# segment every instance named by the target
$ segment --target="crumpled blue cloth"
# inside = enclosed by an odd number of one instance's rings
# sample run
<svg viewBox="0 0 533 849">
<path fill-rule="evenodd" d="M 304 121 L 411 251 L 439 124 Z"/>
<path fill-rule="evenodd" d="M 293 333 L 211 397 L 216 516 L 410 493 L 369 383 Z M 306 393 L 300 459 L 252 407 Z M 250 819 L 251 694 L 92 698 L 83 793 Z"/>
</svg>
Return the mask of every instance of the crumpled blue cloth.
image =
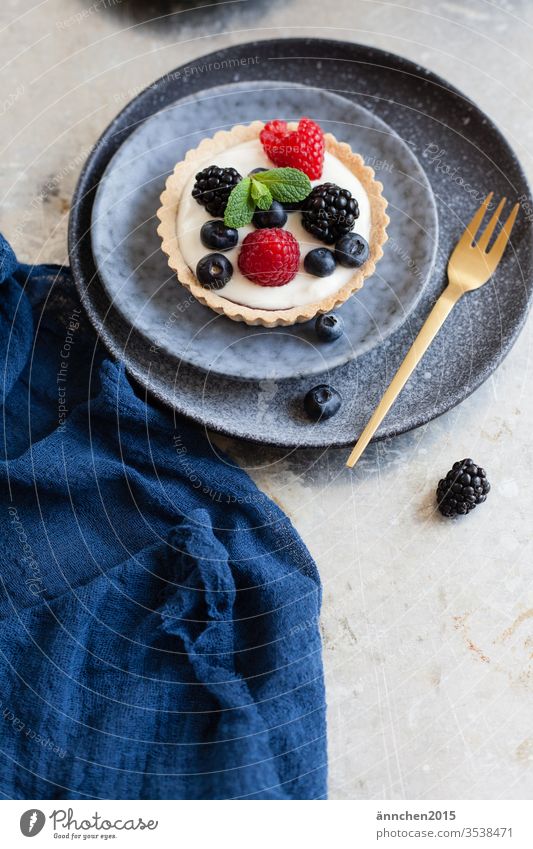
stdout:
<svg viewBox="0 0 533 849">
<path fill-rule="evenodd" d="M 20 266 L 7 242 L 0 235 L 0 343 L 3 455 L 0 459 L 2 490 L 0 509 L 0 792 L 9 798 L 304 799 L 326 796 L 325 700 L 318 621 L 321 593 L 316 566 L 287 518 L 230 460 L 216 455 L 197 428 L 142 400 L 121 365 L 107 359 L 78 301 L 68 268 Z"/>
</svg>

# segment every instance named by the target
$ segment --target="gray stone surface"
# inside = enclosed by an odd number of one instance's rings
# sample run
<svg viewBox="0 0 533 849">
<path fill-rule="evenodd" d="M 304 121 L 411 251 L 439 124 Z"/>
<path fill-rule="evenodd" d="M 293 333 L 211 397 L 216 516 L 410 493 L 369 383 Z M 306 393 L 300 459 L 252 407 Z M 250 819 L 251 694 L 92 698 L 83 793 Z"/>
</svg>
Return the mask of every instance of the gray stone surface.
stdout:
<svg viewBox="0 0 533 849">
<path fill-rule="evenodd" d="M 290 515 L 319 564 L 324 586 L 323 631 L 329 707 L 330 789 L 331 798 L 530 798 L 533 790 L 533 725 L 531 707 L 533 680 L 533 594 L 531 578 L 532 436 L 530 325 L 492 378 L 458 408 L 417 431 L 370 448 L 353 474 L 344 469 L 345 451 L 277 452 L 227 440 L 217 440 Z M 439 72 L 476 101 L 503 130 L 531 178 L 533 126 L 530 92 L 533 6 L 525 0 L 490 2 L 341 0 L 327 9 L 321 0 L 240 3 L 187 12 L 141 26 L 154 4 L 112 1 L 50 0 L 43 4 L 20 0 L 0 7 L 3 73 L 1 102 L 3 155 L 0 160 L 1 226 L 23 260 L 65 262 L 68 203 L 81 167 L 91 147 L 112 117 L 137 91 L 168 70 L 216 48 L 258 37 L 297 35 L 324 36 L 359 41 L 398 52 Z M 435 515 L 433 487 L 453 461 L 469 454 L 486 467 L 494 488 L 486 504 L 462 522 L 446 522 Z"/>
</svg>

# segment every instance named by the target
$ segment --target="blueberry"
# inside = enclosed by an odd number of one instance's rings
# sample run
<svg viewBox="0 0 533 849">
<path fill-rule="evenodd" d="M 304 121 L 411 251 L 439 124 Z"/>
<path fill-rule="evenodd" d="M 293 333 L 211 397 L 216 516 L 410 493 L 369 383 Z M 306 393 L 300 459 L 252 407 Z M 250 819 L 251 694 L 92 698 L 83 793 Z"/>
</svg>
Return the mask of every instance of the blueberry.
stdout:
<svg viewBox="0 0 533 849">
<path fill-rule="evenodd" d="M 306 395 L 304 401 L 304 408 L 310 419 L 316 421 L 329 418 L 337 413 L 340 408 L 342 401 L 340 394 L 332 387 L 327 384 L 320 384 L 309 391 Z"/>
<path fill-rule="evenodd" d="M 342 317 L 332 313 L 331 313 L 318 316 L 315 323 L 315 331 L 320 340 L 326 342 L 332 342 L 336 340 L 343 334 L 344 324 Z"/>
<path fill-rule="evenodd" d="M 283 228 L 287 221 L 287 214 L 280 202 L 273 201 L 269 209 L 265 211 L 258 209 L 254 213 L 252 221 L 255 227 L 259 229 L 274 228 Z"/>
<path fill-rule="evenodd" d="M 335 255 L 338 262 L 342 265 L 349 268 L 359 268 L 365 263 L 369 256 L 369 247 L 367 241 L 360 235 L 353 233 L 348 233 L 338 240 L 335 247 Z"/>
<path fill-rule="evenodd" d="M 202 227 L 200 233 L 200 237 L 203 245 L 208 248 L 219 251 L 227 251 L 238 245 L 238 231 L 233 228 L 227 227 L 221 219 L 207 221 Z"/>
<path fill-rule="evenodd" d="M 305 200 L 300 200 L 302 201 L 283 202 L 282 205 L 286 212 L 292 212 L 300 210 L 303 206 Z"/>
<path fill-rule="evenodd" d="M 304 260 L 304 268 L 307 273 L 319 277 L 325 277 L 330 275 L 335 271 L 336 265 L 335 255 L 328 248 L 316 248 L 307 253 Z"/>
<path fill-rule="evenodd" d="M 233 266 L 226 256 L 220 253 L 213 253 L 203 257 L 198 263 L 196 269 L 196 276 L 201 285 L 205 288 L 218 290 L 224 287 L 228 283 L 232 276 L 233 272 Z"/>
<path fill-rule="evenodd" d="M 249 172 L 249 176 L 250 176 L 257 173 L 262 173 L 267 171 L 270 169 L 263 167 L 258 167 Z"/>
</svg>

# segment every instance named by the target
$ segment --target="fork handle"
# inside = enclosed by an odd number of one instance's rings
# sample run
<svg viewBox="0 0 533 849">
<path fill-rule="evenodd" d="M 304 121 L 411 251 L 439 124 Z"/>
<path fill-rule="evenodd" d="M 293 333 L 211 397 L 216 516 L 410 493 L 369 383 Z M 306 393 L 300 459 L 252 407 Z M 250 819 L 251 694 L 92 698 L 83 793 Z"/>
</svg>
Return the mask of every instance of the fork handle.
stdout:
<svg viewBox="0 0 533 849">
<path fill-rule="evenodd" d="M 359 459 L 399 394 L 440 329 L 457 301 L 461 297 L 462 291 L 453 286 L 448 284 L 431 311 L 377 407 L 360 436 L 349 457 L 346 465 L 352 468 Z"/>
</svg>

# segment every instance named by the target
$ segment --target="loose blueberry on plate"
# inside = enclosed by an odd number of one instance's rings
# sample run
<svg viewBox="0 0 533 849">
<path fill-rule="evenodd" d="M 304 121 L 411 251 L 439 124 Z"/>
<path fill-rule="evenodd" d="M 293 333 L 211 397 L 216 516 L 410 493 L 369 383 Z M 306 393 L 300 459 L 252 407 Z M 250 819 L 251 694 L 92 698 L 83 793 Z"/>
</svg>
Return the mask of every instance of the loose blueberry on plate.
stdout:
<svg viewBox="0 0 533 849">
<path fill-rule="evenodd" d="M 332 342 L 338 339 L 343 334 L 344 328 L 344 322 L 341 316 L 339 316 L 333 313 L 318 315 L 315 324 L 315 332 L 320 340 L 326 342 Z"/>
<path fill-rule="evenodd" d="M 330 418 L 337 413 L 340 408 L 342 401 L 341 395 L 332 387 L 327 384 L 320 384 L 309 391 L 304 398 L 304 408 L 307 414 L 312 420 L 317 421 Z"/>
<path fill-rule="evenodd" d="M 257 229 L 276 228 L 281 228 L 286 224 L 288 216 L 281 203 L 274 200 L 268 210 L 256 210 L 253 216 L 252 222 Z"/>
<path fill-rule="evenodd" d="M 335 255 L 337 260 L 342 266 L 350 268 L 359 268 L 366 262 L 369 256 L 369 247 L 367 241 L 360 235 L 353 233 L 345 234 L 336 244 L 335 249 Z"/>
<path fill-rule="evenodd" d="M 227 227 L 222 219 L 216 219 L 206 222 L 202 227 L 200 233 L 202 244 L 206 247 L 216 251 L 227 251 L 235 247 L 238 243 L 238 233 L 237 229 Z"/>
<path fill-rule="evenodd" d="M 254 174 L 266 172 L 266 171 L 270 169 L 263 167 L 258 167 L 249 172 L 249 176 L 253 175 Z"/>
<path fill-rule="evenodd" d="M 306 272 L 314 276 L 321 277 L 325 277 L 330 275 L 335 271 L 336 265 L 335 255 L 328 248 L 316 248 L 307 253 L 304 259 L 304 268 Z"/>
<path fill-rule="evenodd" d="M 196 269 L 196 276 L 201 285 L 205 288 L 217 290 L 221 289 L 228 283 L 232 276 L 233 272 L 233 266 L 226 256 L 220 253 L 213 253 L 203 257 L 198 263 Z"/>
</svg>

